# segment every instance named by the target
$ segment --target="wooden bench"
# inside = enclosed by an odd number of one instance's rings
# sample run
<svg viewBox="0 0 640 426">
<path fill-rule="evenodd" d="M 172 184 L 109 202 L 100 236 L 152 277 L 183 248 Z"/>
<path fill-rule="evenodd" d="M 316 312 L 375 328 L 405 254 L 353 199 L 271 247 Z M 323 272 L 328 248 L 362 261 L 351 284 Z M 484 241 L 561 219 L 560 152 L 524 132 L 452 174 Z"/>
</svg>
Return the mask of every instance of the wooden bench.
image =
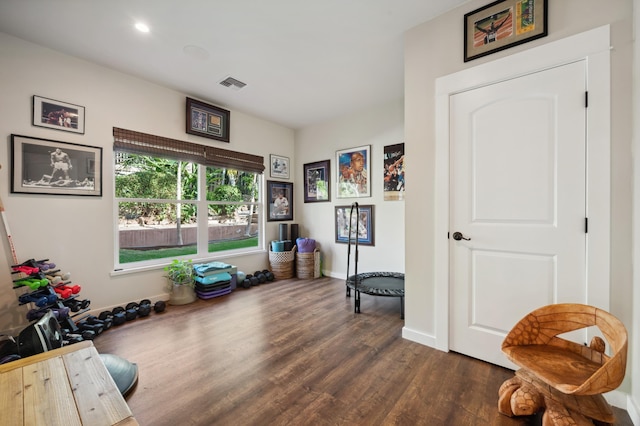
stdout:
<svg viewBox="0 0 640 426">
<path fill-rule="evenodd" d="M 521 369 L 516 372 L 515 377 L 504 382 L 499 391 L 498 409 L 501 413 L 509 416 L 520 415 L 531 415 L 544 408 L 543 425 L 592 424 L 593 420 L 603 423 L 615 423 L 612 409 L 601 394 L 617 388 L 625 377 L 628 340 L 625 327 L 617 318 L 605 311 L 591 306 L 576 304 L 556 304 L 543 307 L 532 312 L 516 324 L 506 337 L 502 345 L 502 352 Z M 557 336 L 558 335 L 592 326 L 596 326 L 610 345 L 611 355 L 605 354 L 605 340 L 596 336 L 592 340 L 588 347 Z"/>
<path fill-rule="evenodd" d="M 112 425 L 127 426 L 138 425 L 129 408 L 102 361 L 92 342 L 86 341 L 5 364 L 0 365 L 0 410 L 3 420 L 3 425 L 11 426 L 34 425 L 60 426 L 83 425 L 102 426 Z"/>
</svg>

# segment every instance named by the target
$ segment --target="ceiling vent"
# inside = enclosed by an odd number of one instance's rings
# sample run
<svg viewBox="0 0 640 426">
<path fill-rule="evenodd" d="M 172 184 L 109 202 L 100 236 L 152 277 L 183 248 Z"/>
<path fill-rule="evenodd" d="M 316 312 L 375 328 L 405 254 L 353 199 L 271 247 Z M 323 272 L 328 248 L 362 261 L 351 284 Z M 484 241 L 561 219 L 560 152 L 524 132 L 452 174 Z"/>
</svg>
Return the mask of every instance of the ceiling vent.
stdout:
<svg viewBox="0 0 640 426">
<path fill-rule="evenodd" d="M 231 89 L 238 90 L 246 86 L 246 83 L 240 81 L 232 77 L 228 77 L 221 81 L 220 80 L 220 84 L 226 87 L 233 88 Z"/>
</svg>

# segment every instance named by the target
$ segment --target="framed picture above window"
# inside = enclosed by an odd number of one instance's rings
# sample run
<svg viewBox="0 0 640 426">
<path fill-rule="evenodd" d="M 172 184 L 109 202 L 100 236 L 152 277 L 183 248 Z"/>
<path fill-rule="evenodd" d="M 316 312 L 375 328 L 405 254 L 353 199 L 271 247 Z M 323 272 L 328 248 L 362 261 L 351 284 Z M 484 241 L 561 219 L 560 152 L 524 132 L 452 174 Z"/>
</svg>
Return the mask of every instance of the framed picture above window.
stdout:
<svg viewBox="0 0 640 426">
<path fill-rule="evenodd" d="M 336 161 L 338 169 L 336 173 L 337 177 L 337 198 L 346 198 L 371 197 L 371 185 L 369 176 L 370 164 L 370 145 L 359 147 L 341 150 L 336 152 Z"/>
<path fill-rule="evenodd" d="M 280 221 L 293 220 L 293 183 L 285 182 L 267 181 L 267 197 L 269 208 L 269 212 L 268 221 Z"/>
<path fill-rule="evenodd" d="M 102 196 L 102 148 L 11 134 L 11 193 L 20 193 L 60 195 Z"/>
<path fill-rule="evenodd" d="M 547 0 L 498 0 L 464 15 L 464 62 L 484 56 L 546 36 L 548 32 L 547 25 Z"/>
<path fill-rule="evenodd" d="M 319 202 L 331 201 L 330 179 L 330 159 L 316 162 L 304 164 L 304 203 Z"/>
<path fill-rule="evenodd" d="M 288 157 L 271 154 L 270 157 L 270 173 L 271 177 L 281 179 L 290 179 L 290 161 Z"/>
<path fill-rule="evenodd" d="M 186 100 L 186 133 L 205 137 L 228 143 L 230 140 L 230 111 L 187 97 Z"/>
<path fill-rule="evenodd" d="M 85 108 L 81 106 L 69 103 L 46 98 L 34 95 L 33 98 L 33 125 L 35 126 L 77 133 L 84 134 L 85 122 Z"/>
<path fill-rule="evenodd" d="M 375 246 L 374 229 L 374 205 L 359 205 L 357 209 L 352 206 L 335 206 L 335 241 L 338 243 L 348 243 L 351 230 L 351 241 L 355 242 L 357 228 L 358 245 L 368 245 Z"/>
</svg>

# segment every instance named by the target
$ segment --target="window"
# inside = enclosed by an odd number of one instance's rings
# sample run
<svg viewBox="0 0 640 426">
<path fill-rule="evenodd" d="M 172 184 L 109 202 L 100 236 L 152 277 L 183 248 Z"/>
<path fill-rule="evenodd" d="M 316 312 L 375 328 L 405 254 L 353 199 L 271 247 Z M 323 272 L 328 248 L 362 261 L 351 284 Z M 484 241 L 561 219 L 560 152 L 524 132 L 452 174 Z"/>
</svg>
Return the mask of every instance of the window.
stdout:
<svg viewBox="0 0 640 426">
<path fill-rule="evenodd" d="M 260 197 L 264 166 L 262 157 L 164 138 L 132 131 L 114 128 L 114 153 L 116 221 L 116 268 L 127 268 L 165 263 L 171 259 L 185 257 L 202 259 L 242 253 L 264 247 L 260 232 L 262 205 Z"/>
</svg>

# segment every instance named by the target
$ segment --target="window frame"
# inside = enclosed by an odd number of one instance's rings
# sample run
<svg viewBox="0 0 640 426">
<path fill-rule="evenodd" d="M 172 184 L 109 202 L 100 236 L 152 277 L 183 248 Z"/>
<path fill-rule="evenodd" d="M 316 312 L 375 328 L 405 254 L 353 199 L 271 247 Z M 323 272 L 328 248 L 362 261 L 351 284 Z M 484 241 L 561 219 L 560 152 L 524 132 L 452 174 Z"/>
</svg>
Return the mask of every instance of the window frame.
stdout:
<svg viewBox="0 0 640 426">
<path fill-rule="evenodd" d="M 265 181 L 263 157 L 165 138 L 122 129 L 114 128 L 113 186 L 114 266 L 114 273 L 120 273 L 157 268 L 167 265 L 174 259 L 190 259 L 196 262 L 204 262 L 264 252 L 266 245 L 264 238 L 265 226 L 265 213 L 264 190 Z M 178 204 L 192 204 L 196 206 L 197 238 L 196 253 L 191 255 L 177 256 L 133 262 L 120 263 L 119 205 L 123 202 Z M 197 198 L 192 200 L 132 198 L 116 198 L 116 161 L 118 152 L 127 152 L 133 154 L 198 163 L 197 190 Z M 208 211 L 210 205 L 256 205 L 254 213 L 258 213 L 258 247 L 243 248 L 213 252 L 208 251 L 208 234 L 209 230 Z M 214 201 L 206 199 L 206 167 L 224 168 L 257 174 L 258 201 Z M 229 160 L 229 164 L 224 165 L 220 162 Z M 170 154 L 176 152 L 176 157 Z M 182 156 L 186 151 L 188 156 Z"/>
</svg>

